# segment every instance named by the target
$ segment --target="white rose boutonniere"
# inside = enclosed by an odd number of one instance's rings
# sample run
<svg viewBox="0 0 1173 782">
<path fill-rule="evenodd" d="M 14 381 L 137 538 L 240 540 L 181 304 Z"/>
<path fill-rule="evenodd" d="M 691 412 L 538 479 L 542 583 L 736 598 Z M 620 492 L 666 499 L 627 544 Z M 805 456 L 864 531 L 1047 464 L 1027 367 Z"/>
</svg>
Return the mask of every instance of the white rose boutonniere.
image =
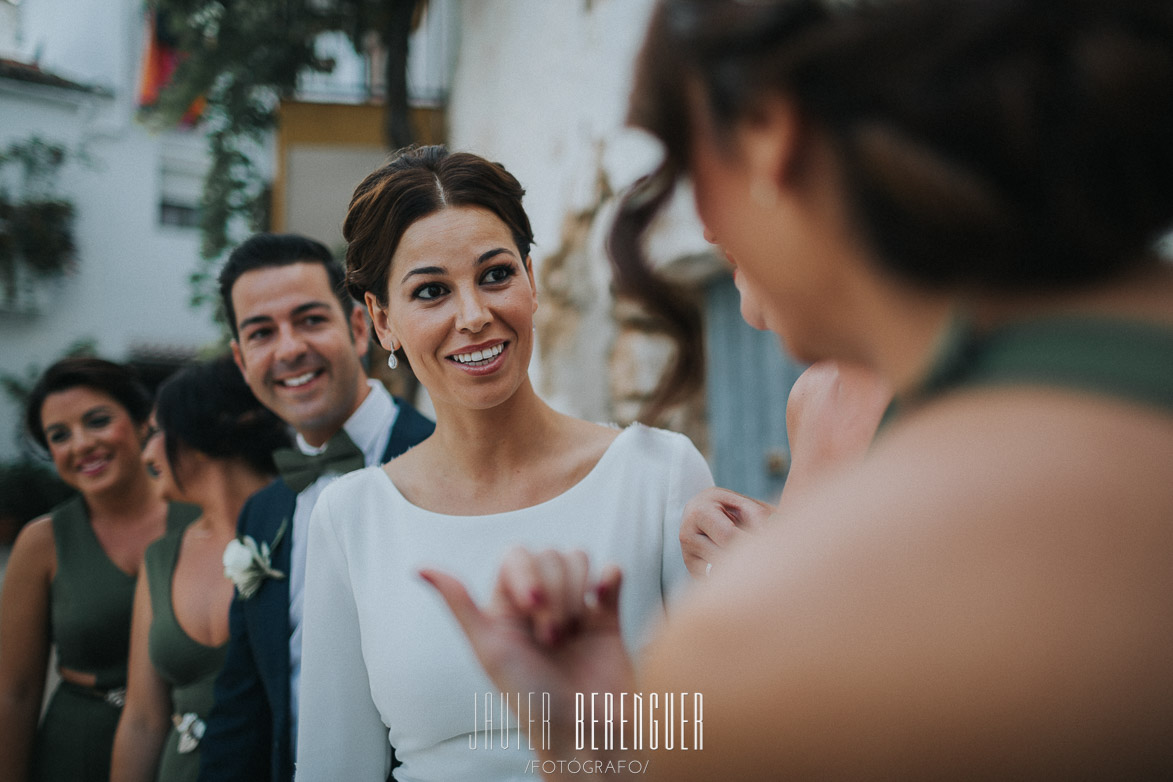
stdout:
<svg viewBox="0 0 1173 782">
<path fill-rule="evenodd" d="M 222 559 L 225 576 L 233 581 L 242 599 L 249 599 L 254 595 L 266 578 L 284 579 L 285 574 L 271 567 L 271 552 L 280 542 L 288 526 L 289 519 L 285 518 L 271 545 L 263 541 L 259 546 L 253 537 L 246 535 L 242 536 L 229 542 L 225 549 Z"/>
<path fill-rule="evenodd" d="M 177 714 L 172 717 L 173 724 L 179 734 L 177 752 L 181 754 L 188 754 L 198 749 L 199 743 L 206 731 L 206 724 L 194 711 L 181 715 Z"/>
</svg>

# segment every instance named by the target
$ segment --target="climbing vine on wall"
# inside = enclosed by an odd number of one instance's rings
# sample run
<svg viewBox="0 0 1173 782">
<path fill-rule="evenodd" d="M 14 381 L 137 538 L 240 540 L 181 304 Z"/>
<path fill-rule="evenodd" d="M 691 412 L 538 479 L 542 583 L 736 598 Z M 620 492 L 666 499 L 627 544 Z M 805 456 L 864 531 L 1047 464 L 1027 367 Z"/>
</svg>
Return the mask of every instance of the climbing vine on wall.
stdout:
<svg viewBox="0 0 1173 782">
<path fill-rule="evenodd" d="M 0 152 L 0 294 L 7 305 L 14 305 L 20 293 L 22 277 L 45 278 L 65 273 L 75 260 L 75 244 L 73 232 L 74 205 L 56 191 L 58 172 L 71 156 L 63 145 L 51 143 L 35 136 L 26 140 L 15 142 Z"/>
<path fill-rule="evenodd" d="M 239 239 L 238 229 L 257 230 L 267 228 L 269 188 L 256 161 L 266 138 L 276 125 L 279 100 L 294 95 L 300 74 L 306 71 L 329 72 L 334 64 L 317 56 L 314 44 L 322 33 L 344 32 L 361 52 L 372 35 L 386 52 L 386 140 L 391 149 L 413 142 L 407 118 L 406 62 L 408 37 L 426 0 L 151 0 L 158 35 L 177 53 L 178 65 L 155 103 L 143 111 L 149 121 L 170 127 L 190 116 L 193 104 L 203 101 L 201 122 L 206 130 L 211 158 L 201 202 L 202 255 L 206 262 L 192 277 L 196 301 L 209 297 L 212 265 Z"/>
</svg>

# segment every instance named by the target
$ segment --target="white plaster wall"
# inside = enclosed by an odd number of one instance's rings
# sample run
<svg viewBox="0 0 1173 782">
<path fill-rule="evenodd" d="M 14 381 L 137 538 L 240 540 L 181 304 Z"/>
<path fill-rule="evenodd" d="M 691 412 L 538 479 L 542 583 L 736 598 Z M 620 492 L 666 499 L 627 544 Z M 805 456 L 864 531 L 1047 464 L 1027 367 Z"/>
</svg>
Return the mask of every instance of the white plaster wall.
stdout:
<svg viewBox="0 0 1173 782">
<path fill-rule="evenodd" d="M 36 59 L 43 69 L 74 80 L 115 88 L 125 79 L 128 61 L 133 62 L 142 39 L 138 24 L 143 3 L 124 0 L 22 0 L 20 7 L 22 18 L 20 48 L 23 59 Z M 131 37 L 135 45 L 129 52 L 126 45 Z"/>
<path fill-rule="evenodd" d="M 12 57 L 18 49 L 19 23 L 19 11 L 15 3 L 10 0 L 0 0 L 0 57 Z"/>
<path fill-rule="evenodd" d="M 199 231 L 158 225 L 160 174 L 164 153 L 198 162 L 204 159 L 204 140 L 196 132 L 153 134 L 133 120 L 142 32 L 141 0 L 23 0 L 20 51 L 29 60 L 35 51 L 44 70 L 85 83 L 105 87 L 111 95 L 82 97 L 58 90 L 0 83 L 0 148 L 34 134 L 74 149 L 85 145 L 93 167 L 72 164 L 62 171 L 58 189 L 76 204 L 77 269 L 59 282 L 40 285 L 41 313 L 34 315 L 0 314 L 0 372 L 19 373 L 32 364 L 44 366 L 80 338 L 94 338 L 102 356 L 122 360 L 135 345 L 193 350 L 212 342 L 219 336 L 208 312 L 190 309 L 188 275 L 197 268 Z M 20 415 L 6 397 L 0 397 L 0 460 L 16 453 L 13 435 Z"/>
<path fill-rule="evenodd" d="M 596 202 L 596 186 L 600 170 L 616 192 L 652 169 L 660 157 L 659 145 L 642 133 L 624 127 L 633 66 L 653 4 L 652 0 L 464 0 L 461 6 L 460 42 L 449 109 L 450 147 L 484 155 L 505 165 L 527 189 L 526 205 L 535 233 L 534 261 L 539 270 L 545 258 L 558 249 L 564 219 Z M 600 303 L 584 315 L 583 331 L 596 336 L 571 354 L 546 357 L 551 361 L 585 364 L 584 382 L 547 401 L 572 414 L 596 418 L 607 410 L 607 361 L 613 329 L 607 297 L 610 273 L 602 247 L 609 211 L 605 209 L 590 230 L 591 279 L 581 282 Z M 686 216 L 679 237 L 669 243 L 674 254 L 702 253 L 707 249 L 695 220 Z M 541 388 L 540 362 L 535 360 L 530 371 Z M 597 373 L 600 383 L 586 382 Z"/>
<path fill-rule="evenodd" d="M 360 146 L 316 145 L 305 144 L 292 147 L 286 154 L 286 189 L 287 230 L 310 236 L 324 243 L 338 258 L 343 256 L 345 245 L 342 228 L 348 205 L 356 187 L 368 174 L 386 161 L 388 153 L 383 147 Z"/>
<path fill-rule="evenodd" d="M 614 186 L 627 184 L 651 165 L 657 153 L 654 145 L 623 127 L 632 66 L 652 4 L 651 0 L 465 0 L 461 6 L 460 43 L 449 110 L 451 147 L 475 152 L 502 162 L 528 189 L 526 205 L 540 245 L 536 252 L 550 252 L 558 238 L 563 213 L 590 205 L 600 159 Z"/>
</svg>

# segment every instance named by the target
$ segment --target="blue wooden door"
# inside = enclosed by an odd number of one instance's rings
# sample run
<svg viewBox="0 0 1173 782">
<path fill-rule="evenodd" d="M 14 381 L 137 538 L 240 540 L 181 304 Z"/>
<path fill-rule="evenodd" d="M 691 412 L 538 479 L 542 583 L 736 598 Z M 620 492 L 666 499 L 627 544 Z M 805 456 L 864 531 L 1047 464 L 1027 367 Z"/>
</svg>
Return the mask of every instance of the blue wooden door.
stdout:
<svg viewBox="0 0 1173 782">
<path fill-rule="evenodd" d="M 740 299 L 731 277 L 721 275 L 707 287 L 705 309 L 707 361 L 706 388 L 712 470 L 717 485 L 771 502 L 777 502 L 791 461 L 785 423 L 786 401 L 793 383 L 805 367 L 785 356 L 774 333 L 754 330 L 740 316 Z"/>
</svg>

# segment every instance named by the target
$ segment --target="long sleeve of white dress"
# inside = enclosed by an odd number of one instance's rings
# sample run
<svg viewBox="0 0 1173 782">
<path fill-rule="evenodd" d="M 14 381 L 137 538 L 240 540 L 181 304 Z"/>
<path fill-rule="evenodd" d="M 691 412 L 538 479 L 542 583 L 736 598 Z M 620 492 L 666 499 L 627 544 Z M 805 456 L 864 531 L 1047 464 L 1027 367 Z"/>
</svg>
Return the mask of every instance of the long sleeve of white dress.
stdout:
<svg viewBox="0 0 1173 782">
<path fill-rule="evenodd" d="M 323 495 L 314 508 L 309 532 L 303 628 L 302 683 L 313 683 L 302 687 L 300 709 L 304 718 L 298 740 L 307 740 L 306 752 L 299 748 L 294 780 L 344 780 L 384 782 L 390 769 L 390 747 L 386 728 L 372 699 L 367 669 L 363 656 L 357 606 L 352 590 L 349 563 L 331 522 L 330 496 Z"/>
</svg>

